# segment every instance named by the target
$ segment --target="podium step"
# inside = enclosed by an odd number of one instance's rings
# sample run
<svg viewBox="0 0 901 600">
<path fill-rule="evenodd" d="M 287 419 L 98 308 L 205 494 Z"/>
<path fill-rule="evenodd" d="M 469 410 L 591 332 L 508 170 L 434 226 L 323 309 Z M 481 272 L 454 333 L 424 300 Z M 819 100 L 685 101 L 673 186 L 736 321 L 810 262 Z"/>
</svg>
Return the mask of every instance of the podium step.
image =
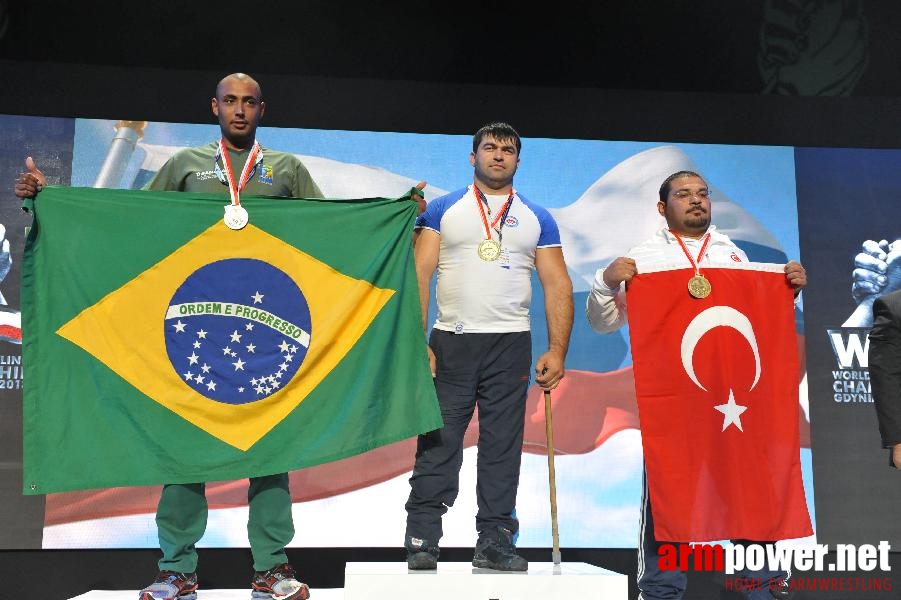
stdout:
<svg viewBox="0 0 901 600">
<path fill-rule="evenodd" d="M 345 570 L 344 600 L 371 600 L 375 598 L 398 600 L 628 600 L 628 576 L 580 562 L 556 564 L 550 563 L 530 563 L 528 572 L 511 573 L 475 568 L 469 563 L 439 562 L 437 570 L 433 571 L 409 571 L 405 562 L 347 562 Z"/>
</svg>

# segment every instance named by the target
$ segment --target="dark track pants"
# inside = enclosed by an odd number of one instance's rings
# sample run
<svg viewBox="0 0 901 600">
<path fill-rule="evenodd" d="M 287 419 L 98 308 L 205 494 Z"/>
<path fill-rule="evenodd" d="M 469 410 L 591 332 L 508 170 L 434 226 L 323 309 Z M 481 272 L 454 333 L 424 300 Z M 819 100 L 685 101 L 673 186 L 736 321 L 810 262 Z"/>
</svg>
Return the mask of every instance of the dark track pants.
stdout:
<svg viewBox="0 0 901 600">
<path fill-rule="evenodd" d="M 521 461 L 526 400 L 531 368 L 531 337 L 529 332 L 460 334 L 433 329 L 429 343 L 437 358 L 436 389 L 444 423 L 443 428 L 419 436 L 414 470 L 410 479 L 411 493 L 406 504 L 407 516 L 406 536 L 424 539 L 437 546 L 443 533 L 441 519 L 458 495 L 460 470 L 462 463 L 465 432 L 477 406 L 479 427 L 477 451 L 477 500 L 476 531 L 490 535 L 500 527 L 508 528 L 514 535 L 519 531 L 515 508 Z"/>
<path fill-rule="evenodd" d="M 660 548 L 661 543 L 679 544 L 676 542 L 659 542 L 655 539 L 653 519 L 647 484 L 647 475 L 643 472 L 643 485 L 641 515 L 639 526 L 638 569 L 637 573 L 639 593 L 639 600 L 681 600 L 686 589 L 687 577 L 685 572 L 677 570 L 667 571 L 659 568 Z M 753 589 L 742 589 L 743 596 L 749 600 L 773 600 L 768 583 L 771 578 L 780 578 L 788 576 L 785 571 L 769 571 L 765 564 L 763 570 L 755 571 L 745 569 L 736 573 L 737 577 L 762 581 L 763 585 Z M 769 545 L 775 542 L 753 542 L 745 540 L 733 540 L 733 543 Z"/>
</svg>

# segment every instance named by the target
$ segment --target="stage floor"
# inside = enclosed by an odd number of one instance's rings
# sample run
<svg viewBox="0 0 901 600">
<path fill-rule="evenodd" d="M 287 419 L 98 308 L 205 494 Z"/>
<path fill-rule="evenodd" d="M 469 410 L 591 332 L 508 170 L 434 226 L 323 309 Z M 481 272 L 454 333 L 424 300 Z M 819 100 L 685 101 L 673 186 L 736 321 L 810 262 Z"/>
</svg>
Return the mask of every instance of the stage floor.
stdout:
<svg viewBox="0 0 901 600">
<path fill-rule="evenodd" d="M 503 598 L 507 600 L 531 600 L 535 598 L 577 598 L 581 600 L 627 600 L 627 576 L 584 563 L 531 563 L 527 572 L 511 573 L 473 568 L 471 563 L 440 562 L 436 571 L 409 571 L 405 562 L 346 562 L 344 588 L 311 590 L 311 600 L 367 600 L 371 598 L 390 598 L 398 600 L 417 600 L 425 597 L 431 600 L 458 600 L 462 598 Z M 69 600 L 135 600 L 138 590 L 116 591 L 95 590 Z M 250 589 L 234 590 L 198 590 L 198 600 L 249 600 Z"/>
<path fill-rule="evenodd" d="M 74 597 L 70 600 L 136 600 L 139 590 L 94 590 Z M 198 591 L 198 600 L 250 600 L 250 588 L 228 590 L 202 589 Z M 344 600 L 344 588 L 333 588 L 327 589 L 321 588 L 319 589 L 311 589 L 311 600 Z"/>
</svg>

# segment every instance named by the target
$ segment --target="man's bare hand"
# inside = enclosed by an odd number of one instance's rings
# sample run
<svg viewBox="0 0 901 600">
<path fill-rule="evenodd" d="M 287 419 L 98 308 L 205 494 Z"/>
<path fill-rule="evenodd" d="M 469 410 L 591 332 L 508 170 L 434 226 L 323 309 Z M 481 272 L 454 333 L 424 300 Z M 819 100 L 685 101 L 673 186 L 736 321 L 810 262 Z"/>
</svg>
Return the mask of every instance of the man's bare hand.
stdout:
<svg viewBox="0 0 901 600">
<path fill-rule="evenodd" d="M 603 283 L 612 289 L 617 288 L 623 281 L 628 282 L 637 272 L 637 268 L 634 259 L 626 257 L 618 257 L 607 266 L 603 273 Z"/>
<path fill-rule="evenodd" d="M 423 194 L 414 193 L 411 198 L 418 203 L 419 209 L 418 214 L 422 214 L 426 207 L 426 202 Z M 414 188 L 422 192 L 427 185 L 425 181 L 420 181 Z"/>
<path fill-rule="evenodd" d="M 45 176 L 37 167 L 31 156 L 26 158 L 26 171 L 19 174 L 16 180 L 14 191 L 16 196 L 20 198 L 33 198 L 48 184 Z"/>
</svg>

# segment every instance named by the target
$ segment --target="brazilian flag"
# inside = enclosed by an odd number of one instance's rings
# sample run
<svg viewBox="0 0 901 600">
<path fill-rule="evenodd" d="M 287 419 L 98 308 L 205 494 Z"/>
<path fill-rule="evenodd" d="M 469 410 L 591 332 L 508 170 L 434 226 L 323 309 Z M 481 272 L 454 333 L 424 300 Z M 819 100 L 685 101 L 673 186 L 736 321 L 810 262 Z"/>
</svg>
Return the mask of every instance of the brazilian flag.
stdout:
<svg viewBox="0 0 901 600">
<path fill-rule="evenodd" d="M 24 392 L 24 493 L 35 494 L 108 487 L 229 480 L 290 471 L 351 456 L 442 426 L 427 358 L 412 251 L 412 226 L 418 208 L 409 195 L 394 199 L 292 199 L 256 196 L 241 197 L 250 222 L 236 231 L 223 223 L 223 195 L 48 187 L 33 204 L 34 222 L 26 242 L 22 276 L 23 360 L 28 376 Z"/>
</svg>

